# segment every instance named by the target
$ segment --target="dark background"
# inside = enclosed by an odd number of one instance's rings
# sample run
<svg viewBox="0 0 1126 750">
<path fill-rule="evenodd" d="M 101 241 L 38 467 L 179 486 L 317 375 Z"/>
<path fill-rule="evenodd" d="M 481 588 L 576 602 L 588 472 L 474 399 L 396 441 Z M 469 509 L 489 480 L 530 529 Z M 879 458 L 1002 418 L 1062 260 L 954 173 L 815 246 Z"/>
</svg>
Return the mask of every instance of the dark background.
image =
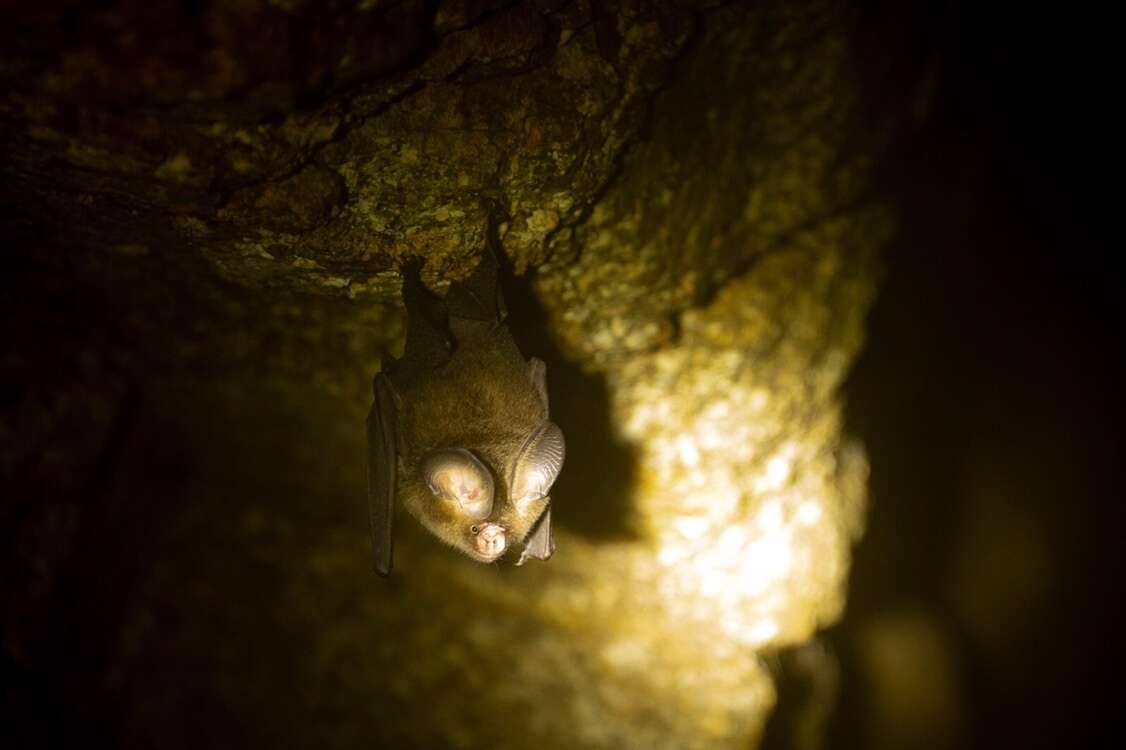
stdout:
<svg viewBox="0 0 1126 750">
<path fill-rule="evenodd" d="M 868 4 L 858 32 L 858 61 L 875 127 L 888 126 L 887 112 L 902 113 L 882 168 L 881 188 L 900 210 L 900 232 L 887 257 L 887 280 L 869 320 L 870 337 L 846 387 L 850 431 L 862 438 L 871 458 L 872 513 L 852 571 L 847 616 L 829 635 L 842 661 L 841 701 L 829 733 L 829 747 L 889 746 L 865 653 L 873 622 L 898 619 L 905 612 L 942 634 L 956 686 L 960 730 L 949 736 L 920 737 L 917 746 L 1030 747 L 1115 746 L 1120 735 L 1121 621 L 1118 604 L 1121 555 L 1119 328 L 1115 320 L 1122 287 L 1107 229 L 1119 204 L 1119 168 L 1109 108 L 1121 81 L 1114 62 L 1116 43 L 1107 19 L 1044 8 L 984 9 L 973 3 L 883 4 Z"/>
</svg>

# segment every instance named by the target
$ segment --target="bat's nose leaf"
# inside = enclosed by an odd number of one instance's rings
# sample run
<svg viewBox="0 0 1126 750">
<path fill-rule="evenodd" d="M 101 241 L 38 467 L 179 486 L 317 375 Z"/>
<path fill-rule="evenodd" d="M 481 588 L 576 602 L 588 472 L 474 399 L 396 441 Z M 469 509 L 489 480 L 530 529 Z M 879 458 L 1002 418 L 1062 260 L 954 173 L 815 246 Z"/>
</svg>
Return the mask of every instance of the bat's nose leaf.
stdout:
<svg viewBox="0 0 1126 750">
<path fill-rule="evenodd" d="M 496 557 L 503 553 L 507 547 L 507 541 L 505 529 L 497 524 L 490 523 L 480 529 L 474 540 L 477 550 L 481 555 L 492 558 Z"/>
</svg>

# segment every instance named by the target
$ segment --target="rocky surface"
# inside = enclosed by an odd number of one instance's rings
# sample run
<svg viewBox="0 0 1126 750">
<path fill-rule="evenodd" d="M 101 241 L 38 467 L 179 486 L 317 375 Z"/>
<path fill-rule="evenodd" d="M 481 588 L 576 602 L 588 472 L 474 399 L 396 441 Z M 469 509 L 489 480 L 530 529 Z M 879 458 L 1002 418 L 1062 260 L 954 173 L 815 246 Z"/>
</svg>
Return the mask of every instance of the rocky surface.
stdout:
<svg viewBox="0 0 1126 750">
<path fill-rule="evenodd" d="M 872 143 L 862 130 L 850 61 L 851 12 L 837 4 L 541 3 L 121 3 L 89 9 L 49 3 L 19 8 L 3 38 L 3 221 L 14 263 L 5 291 L 3 463 L 5 499 L 4 658 L 20 677 L 7 694 L 27 735 L 50 739 L 76 729 L 130 746 L 236 745 L 450 747 L 745 747 L 759 737 L 775 697 L 760 651 L 803 641 L 840 615 L 850 547 L 863 529 L 866 465 L 862 448 L 842 440 L 838 388 L 860 346 L 890 219 L 867 195 Z M 548 565 L 474 566 L 403 523 L 394 578 L 376 581 L 368 569 L 363 509 L 363 420 L 378 359 L 402 346 L 398 263 L 421 254 L 435 291 L 468 272 L 488 241 L 512 262 L 511 309 L 525 352 L 547 358 L 554 413 L 568 436 L 569 458 L 555 495 L 559 551 Z M 66 728 L 40 726 L 39 715 L 65 709 Z"/>
</svg>

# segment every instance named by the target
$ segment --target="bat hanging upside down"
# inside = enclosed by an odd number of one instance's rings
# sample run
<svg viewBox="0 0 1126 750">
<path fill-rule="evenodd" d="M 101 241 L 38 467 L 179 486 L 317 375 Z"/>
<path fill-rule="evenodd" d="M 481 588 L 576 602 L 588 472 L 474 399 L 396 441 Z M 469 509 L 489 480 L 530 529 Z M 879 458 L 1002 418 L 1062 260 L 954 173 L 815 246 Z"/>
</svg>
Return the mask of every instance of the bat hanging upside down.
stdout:
<svg viewBox="0 0 1126 750">
<path fill-rule="evenodd" d="M 385 361 L 373 384 L 374 400 L 368 419 L 368 499 L 376 571 L 387 576 L 392 570 L 394 504 L 397 497 L 431 534 L 479 562 L 493 562 L 516 545 L 523 545 L 517 566 L 531 557 L 546 561 L 554 552 L 549 493 L 564 461 L 564 440 L 560 428 L 549 420 L 545 364 L 537 359 L 524 360 L 505 323 L 506 312 L 500 293 L 496 258 L 489 249 L 468 280 L 453 284 L 444 300 L 434 297 L 422 286 L 418 264 L 404 272 L 403 297 L 407 313 L 407 334 L 403 357 Z"/>
</svg>

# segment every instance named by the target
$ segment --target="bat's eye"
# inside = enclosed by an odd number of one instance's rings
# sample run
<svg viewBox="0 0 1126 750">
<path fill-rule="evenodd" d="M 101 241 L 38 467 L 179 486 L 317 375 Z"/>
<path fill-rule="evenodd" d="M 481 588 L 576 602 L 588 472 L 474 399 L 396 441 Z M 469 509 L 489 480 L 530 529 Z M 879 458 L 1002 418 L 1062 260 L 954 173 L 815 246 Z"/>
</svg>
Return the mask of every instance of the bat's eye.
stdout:
<svg viewBox="0 0 1126 750">
<path fill-rule="evenodd" d="M 429 454 L 422 465 L 428 486 L 435 495 L 448 501 L 457 503 L 461 510 L 472 519 L 479 520 L 487 518 L 492 510 L 494 487 L 492 476 L 482 463 L 470 452 L 460 449 L 444 449 Z"/>
<path fill-rule="evenodd" d="M 514 467 L 510 491 L 510 496 L 517 506 L 546 496 L 558 475 L 563 464 L 565 453 L 565 446 L 562 432 L 558 426 L 551 422 L 546 422 L 528 438 Z"/>
</svg>

